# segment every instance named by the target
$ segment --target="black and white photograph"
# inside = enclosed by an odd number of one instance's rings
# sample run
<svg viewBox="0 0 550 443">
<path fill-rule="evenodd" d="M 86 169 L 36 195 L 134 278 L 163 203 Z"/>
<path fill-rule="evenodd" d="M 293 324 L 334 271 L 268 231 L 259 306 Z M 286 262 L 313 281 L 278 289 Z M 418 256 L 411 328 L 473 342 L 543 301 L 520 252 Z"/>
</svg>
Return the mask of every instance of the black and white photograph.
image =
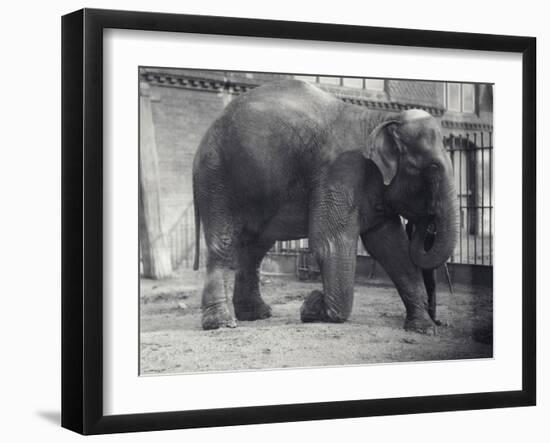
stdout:
<svg viewBox="0 0 550 443">
<path fill-rule="evenodd" d="M 550 32 L 543 3 L 527 0 L 517 4 L 465 0 L 449 5 L 432 0 L 377 2 L 210 0 L 206 2 L 123 0 L 30 2 L 7 2 L 3 8 L 2 185 L 2 289 L 1 442 L 71 443 L 93 435 L 93 442 L 333 443 L 352 438 L 372 442 L 547 442 L 550 409 L 550 385 L 543 378 L 550 369 L 550 272 L 550 174 L 550 157 L 543 143 L 550 114 Z"/>
<path fill-rule="evenodd" d="M 138 71 L 139 129 L 139 374 L 144 376 L 172 374 L 300 368 L 493 358 L 493 250 L 495 217 L 493 179 L 493 84 L 419 79 L 324 76 L 313 73 L 276 73 L 206 70 L 141 65 Z"/>
</svg>

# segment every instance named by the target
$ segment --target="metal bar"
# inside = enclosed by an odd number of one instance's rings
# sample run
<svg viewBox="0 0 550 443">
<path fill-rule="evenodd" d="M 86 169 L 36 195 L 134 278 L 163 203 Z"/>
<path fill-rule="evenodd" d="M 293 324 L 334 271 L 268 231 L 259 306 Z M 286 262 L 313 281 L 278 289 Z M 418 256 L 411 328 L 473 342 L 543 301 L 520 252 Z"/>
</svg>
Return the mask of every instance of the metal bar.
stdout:
<svg viewBox="0 0 550 443">
<path fill-rule="evenodd" d="M 473 164 L 472 162 L 473 170 L 473 177 L 470 177 L 472 181 L 472 200 L 477 203 L 478 198 L 477 173 L 477 168 L 478 164 L 477 157 L 477 152 L 472 152 L 473 158 Z M 473 228 L 474 238 L 474 264 L 477 264 L 477 246 L 478 226 L 479 224 L 478 219 L 479 217 L 478 208 L 473 209 L 473 218 L 474 224 Z M 473 137 L 473 142 L 474 146 L 477 146 L 477 134 L 478 133 L 474 132 Z"/>
<path fill-rule="evenodd" d="M 181 263 L 183 255 L 183 245 L 182 232 L 182 228 L 183 224 L 179 224 L 177 229 L 178 235 L 178 244 L 179 252 L 177 258 L 177 266 Z"/>
<path fill-rule="evenodd" d="M 179 251 L 179 248 L 178 235 L 177 224 L 173 232 L 173 236 L 174 248 L 175 251 L 174 256 L 173 265 L 174 267 L 177 263 Z"/>
<path fill-rule="evenodd" d="M 181 257 L 181 252 L 180 248 L 181 244 L 180 239 L 180 234 L 179 227 L 180 225 L 178 223 L 176 230 L 173 232 L 175 232 L 176 252 L 175 258 L 174 267 L 178 265 L 179 259 L 180 255 Z"/>
<path fill-rule="evenodd" d="M 451 160 L 453 173 L 455 172 L 455 157 L 454 152 L 453 150 L 449 150 L 449 152 Z M 450 261 L 453 262 L 455 261 L 455 256 L 454 251 L 452 255 L 451 253 Z M 454 176 L 453 179 L 454 181 Z"/>
<path fill-rule="evenodd" d="M 190 248 L 187 246 L 189 246 L 189 242 L 188 229 L 189 223 L 185 223 L 184 230 L 185 242 L 184 240 L 185 246 L 185 265 L 187 269 L 189 266 L 189 254 Z"/>
<path fill-rule="evenodd" d="M 173 245 L 172 236 L 170 233 L 167 237 L 168 242 L 169 242 L 170 254 L 170 258 L 171 264 L 173 261 Z"/>
<path fill-rule="evenodd" d="M 462 151 L 459 151 L 459 197 L 460 201 L 459 203 L 462 207 Z M 461 219 L 460 222 L 460 231 L 459 240 L 460 244 L 459 251 L 459 261 L 462 262 L 462 233 L 463 229 L 462 222 L 462 209 L 461 207 L 460 214 Z M 452 140 L 454 140 L 455 139 L 451 136 Z"/>
<path fill-rule="evenodd" d="M 183 257 L 185 252 L 184 249 L 183 230 L 182 232 L 183 227 L 183 223 L 178 226 L 178 237 L 179 241 L 178 243 L 179 249 L 179 253 L 177 259 L 177 261 L 178 265 L 182 263 Z"/>
<path fill-rule="evenodd" d="M 179 237 L 179 224 L 175 226 L 174 234 L 175 242 L 175 255 L 173 265 L 173 267 L 176 267 L 178 263 L 178 258 L 180 254 L 180 249 L 179 251 L 180 246 Z"/>
<path fill-rule="evenodd" d="M 179 252 L 178 232 L 178 231 L 176 230 L 178 229 L 174 230 L 173 237 L 174 241 L 175 251 L 173 262 L 173 267 L 177 266 L 177 264 Z"/>
<path fill-rule="evenodd" d="M 174 248 L 175 247 L 173 238 L 173 234 L 172 231 L 169 235 L 170 253 L 170 259 L 172 266 L 174 262 L 175 253 Z"/>
<path fill-rule="evenodd" d="M 470 183 L 469 179 L 470 173 L 469 152 L 467 148 L 469 144 L 469 134 L 466 134 L 466 148 L 464 152 L 465 154 L 465 161 L 466 165 L 465 170 L 466 192 L 466 201 L 468 206 L 470 202 L 470 194 L 469 196 L 470 188 Z M 467 207 L 466 214 L 466 263 L 470 263 L 470 243 L 469 239 L 470 233 L 470 212 Z"/>
<path fill-rule="evenodd" d="M 185 236 L 185 229 L 186 223 L 182 223 L 179 227 L 180 235 L 180 255 L 178 259 L 178 265 L 182 265 L 187 253 L 187 242 Z"/>
<path fill-rule="evenodd" d="M 493 187 L 492 178 L 492 170 L 493 164 L 492 151 L 493 147 L 492 140 L 492 132 L 489 132 L 488 137 L 489 135 L 489 196 L 489 201 L 490 205 L 489 214 L 489 246 L 490 262 L 491 266 L 493 263 L 492 240 L 493 242 L 492 221 L 493 210 L 492 191 L 492 185 Z"/>
<path fill-rule="evenodd" d="M 484 171 L 485 167 L 484 156 L 484 149 L 481 149 L 481 189 L 482 195 L 481 202 L 482 206 L 481 212 L 482 210 L 481 221 L 481 264 L 483 265 L 485 260 L 484 255 L 484 250 L 485 218 L 485 209 L 484 204 L 485 190 L 484 192 L 485 186 L 485 178 Z M 484 148 L 484 141 L 483 132 L 480 132 L 480 145 Z"/>
<path fill-rule="evenodd" d="M 177 263 L 178 265 L 182 263 L 184 252 L 184 243 L 182 231 L 183 223 L 179 224 L 177 229 L 178 233 L 178 240 L 179 253 L 177 259 Z"/>
</svg>

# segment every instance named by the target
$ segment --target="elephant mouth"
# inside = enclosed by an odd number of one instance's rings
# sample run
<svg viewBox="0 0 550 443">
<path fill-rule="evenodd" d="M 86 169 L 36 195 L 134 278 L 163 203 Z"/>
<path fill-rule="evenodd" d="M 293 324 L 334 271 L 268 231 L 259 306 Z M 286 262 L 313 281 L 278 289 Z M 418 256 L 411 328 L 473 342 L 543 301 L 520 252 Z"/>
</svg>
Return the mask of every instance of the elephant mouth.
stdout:
<svg viewBox="0 0 550 443">
<path fill-rule="evenodd" d="M 431 250 L 434 244 L 437 231 L 437 226 L 435 222 L 435 217 L 431 216 L 427 221 L 424 238 L 423 246 L 425 253 Z"/>
</svg>

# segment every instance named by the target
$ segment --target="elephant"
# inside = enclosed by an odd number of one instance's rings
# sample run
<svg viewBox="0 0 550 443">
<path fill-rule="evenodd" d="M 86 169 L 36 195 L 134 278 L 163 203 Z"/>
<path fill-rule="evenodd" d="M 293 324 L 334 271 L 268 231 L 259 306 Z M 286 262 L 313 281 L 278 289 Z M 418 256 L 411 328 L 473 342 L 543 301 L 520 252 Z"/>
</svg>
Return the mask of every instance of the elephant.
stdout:
<svg viewBox="0 0 550 443">
<path fill-rule="evenodd" d="M 201 304 L 203 330 L 236 326 L 236 320 L 249 321 L 268 318 L 273 313 L 260 294 L 259 272 L 261 261 L 277 240 L 309 239 L 309 246 L 320 267 L 323 290 L 314 290 L 305 299 L 300 309 L 301 322 L 345 322 L 352 312 L 357 250 L 359 237 L 368 252 L 387 272 L 405 306 L 404 329 L 429 334 L 435 333 L 435 319 L 430 316 L 423 271 L 432 270 L 445 263 L 452 253 L 458 236 L 458 203 L 451 160 L 443 145 L 440 125 L 432 115 L 420 109 L 408 109 L 397 112 L 378 111 L 344 101 L 308 82 L 288 79 L 276 81 L 254 88 L 231 101 L 206 132 L 195 155 L 193 165 L 193 187 L 196 233 L 194 269 L 198 269 L 201 221 L 207 248 L 206 272 Z M 224 288 L 224 274 L 231 270 L 235 271 L 232 314 Z M 407 219 L 414 227 L 408 237 L 401 219 Z"/>
</svg>

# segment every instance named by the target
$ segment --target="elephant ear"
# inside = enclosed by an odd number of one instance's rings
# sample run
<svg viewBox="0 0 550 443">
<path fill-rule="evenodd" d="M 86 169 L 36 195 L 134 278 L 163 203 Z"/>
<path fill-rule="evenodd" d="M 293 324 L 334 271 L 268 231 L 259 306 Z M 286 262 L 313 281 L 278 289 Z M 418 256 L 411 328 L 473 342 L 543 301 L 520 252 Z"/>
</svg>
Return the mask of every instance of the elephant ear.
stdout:
<svg viewBox="0 0 550 443">
<path fill-rule="evenodd" d="M 383 177 L 384 184 L 389 185 L 393 179 L 397 172 L 399 155 L 399 145 L 397 139 L 396 130 L 400 122 L 396 120 L 391 120 L 382 123 L 376 127 L 370 134 L 367 141 L 367 149 L 365 156 L 373 161 L 377 166 Z"/>
</svg>

